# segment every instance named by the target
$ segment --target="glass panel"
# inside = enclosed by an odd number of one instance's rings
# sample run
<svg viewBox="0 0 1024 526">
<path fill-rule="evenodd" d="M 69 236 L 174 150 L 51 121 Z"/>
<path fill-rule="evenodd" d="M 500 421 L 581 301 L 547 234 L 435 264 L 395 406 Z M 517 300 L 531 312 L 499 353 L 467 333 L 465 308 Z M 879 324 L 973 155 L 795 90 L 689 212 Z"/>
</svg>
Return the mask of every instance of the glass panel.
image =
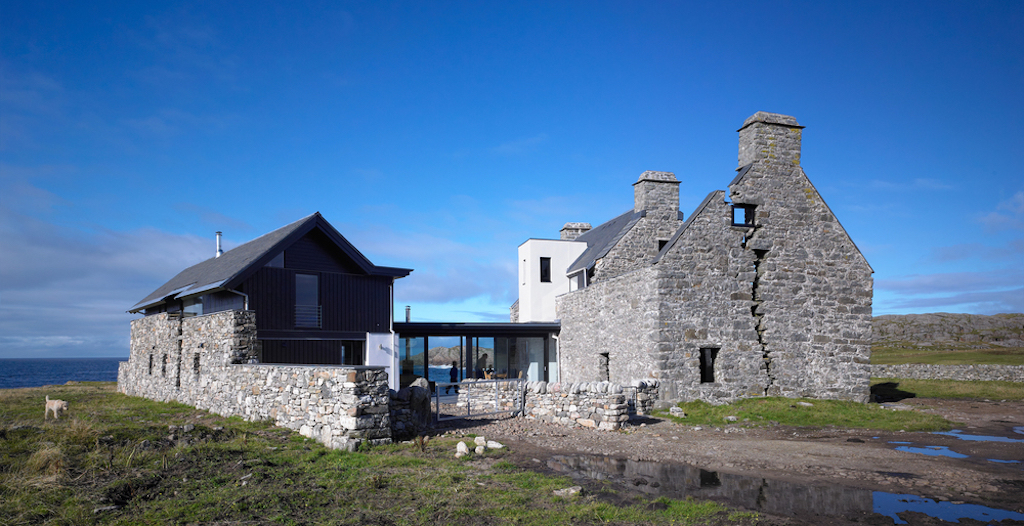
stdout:
<svg viewBox="0 0 1024 526">
<path fill-rule="evenodd" d="M 318 276 L 307 274 L 296 274 L 296 305 L 307 306 L 315 306 L 319 305 L 318 284 Z"/>
<path fill-rule="evenodd" d="M 527 370 L 527 376 L 530 381 L 540 381 L 544 380 L 544 373 L 543 338 L 519 338 L 517 344 L 519 347 L 519 352 L 523 355 L 528 357 L 529 364 Z"/>
<path fill-rule="evenodd" d="M 198 316 L 203 314 L 203 296 L 192 298 L 184 300 L 183 304 L 183 315 L 187 317 L 192 316 Z"/>
<path fill-rule="evenodd" d="M 409 385 L 417 378 L 423 377 L 425 360 L 425 356 L 424 347 L 427 339 L 421 337 L 416 338 L 400 338 L 399 353 L 401 361 L 400 364 L 400 386 L 405 387 Z"/>
<path fill-rule="evenodd" d="M 557 340 L 552 338 L 548 340 L 549 349 L 548 356 L 548 383 L 556 383 L 560 382 L 559 377 Z"/>
<path fill-rule="evenodd" d="M 456 336 L 430 336 L 429 339 L 430 348 L 428 354 L 429 366 L 426 371 L 426 378 L 431 381 L 436 382 L 449 382 L 451 365 L 453 361 L 458 362 L 463 354 L 462 337 Z"/>
<path fill-rule="evenodd" d="M 283 251 L 278 254 L 270 261 L 265 265 L 266 267 L 277 268 L 284 268 L 284 253 Z"/>
</svg>

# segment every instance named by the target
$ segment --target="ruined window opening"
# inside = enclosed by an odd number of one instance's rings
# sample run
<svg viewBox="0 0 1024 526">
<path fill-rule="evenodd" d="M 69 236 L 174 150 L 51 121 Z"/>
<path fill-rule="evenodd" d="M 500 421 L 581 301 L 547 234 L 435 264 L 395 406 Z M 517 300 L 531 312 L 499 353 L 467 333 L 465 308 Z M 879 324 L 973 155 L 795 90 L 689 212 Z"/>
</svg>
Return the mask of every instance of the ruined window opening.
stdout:
<svg viewBox="0 0 1024 526">
<path fill-rule="evenodd" d="M 743 204 L 734 204 L 732 207 L 732 226 L 749 227 L 755 227 L 755 205 Z"/>
<path fill-rule="evenodd" d="M 540 282 L 551 283 L 551 258 L 547 257 L 540 257 Z"/>
<path fill-rule="evenodd" d="M 153 355 L 149 353 L 149 358 L 148 373 L 151 377 L 153 370 Z"/>
<path fill-rule="evenodd" d="M 609 362 L 609 353 L 599 353 L 599 359 L 598 369 L 599 375 L 598 381 L 610 381 Z"/>
<path fill-rule="evenodd" d="M 193 363 L 193 368 L 194 374 L 198 375 L 200 372 L 200 353 L 196 352 L 195 354 L 194 352 Z"/>
<path fill-rule="evenodd" d="M 166 375 L 167 355 L 166 353 L 162 355 L 161 374 L 161 376 L 165 377 Z"/>
<path fill-rule="evenodd" d="M 658 251 L 661 252 L 668 243 L 669 240 L 658 240 Z"/>
<path fill-rule="evenodd" d="M 701 348 L 699 356 L 700 358 L 700 363 L 701 383 L 714 383 L 715 381 L 714 365 L 716 360 L 719 349 L 717 348 Z"/>
</svg>

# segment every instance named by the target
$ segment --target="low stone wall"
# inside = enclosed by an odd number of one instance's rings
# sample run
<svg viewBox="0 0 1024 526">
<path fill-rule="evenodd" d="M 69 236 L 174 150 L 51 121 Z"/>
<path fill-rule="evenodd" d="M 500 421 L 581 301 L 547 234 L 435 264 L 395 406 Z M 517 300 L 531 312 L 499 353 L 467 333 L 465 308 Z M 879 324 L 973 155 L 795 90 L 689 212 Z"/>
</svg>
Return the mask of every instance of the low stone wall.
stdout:
<svg viewBox="0 0 1024 526">
<path fill-rule="evenodd" d="M 871 365 L 873 378 L 935 379 L 941 379 L 967 381 L 1007 381 L 1024 383 L 1024 366 L 994 365 L 988 364 L 968 365 L 901 364 L 897 365 Z"/>
<path fill-rule="evenodd" d="M 496 400 L 500 411 L 517 412 L 522 409 L 525 417 L 562 425 L 587 427 L 602 430 L 618 430 L 631 414 L 650 414 L 658 397 L 658 380 L 649 379 L 633 381 L 629 387 L 607 382 L 558 383 L 536 382 L 525 382 L 525 401 L 520 402 L 520 394 L 516 391 L 524 384 L 517 382 L 476 382 L 468 379 L 461 384 L 458 406 L 463 408 L 472 403 L 472 412 L 477 414 L 495 411 Z"/>
<path fill-rule="evenodd" d="M 129 361 L 119 364 L 118 390 L 125 394 L 163 401 L 175 401 L 226 416 L 239 416 L 247 420 L 271 420 L 333 448 L 354 449 L 362 442 L 385 443 L 391 440 L 388 380 L 383 367 L 353 366 L 314 366 L 243 363 L 253 358 L 255 335 L 254 314 L 250 311 L 228 311 L 209 315 L 182 319 L 159 314 L 132 321 L 132 344 Z"/>
</svg>

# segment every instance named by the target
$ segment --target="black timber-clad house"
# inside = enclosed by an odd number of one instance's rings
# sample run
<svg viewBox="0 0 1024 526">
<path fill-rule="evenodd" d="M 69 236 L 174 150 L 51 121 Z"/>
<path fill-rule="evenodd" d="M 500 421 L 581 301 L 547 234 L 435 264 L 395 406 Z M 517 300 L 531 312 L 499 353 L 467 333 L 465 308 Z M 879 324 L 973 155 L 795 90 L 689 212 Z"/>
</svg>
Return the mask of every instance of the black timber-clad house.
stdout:
<svg viewBox="0 0 1024 526">
<path fill-rule="evenodd" d="M 410 275 L 411 269 L 375 266 L 318 213 L 311 215 L 184 270 L 131 308 L 129 312 L 150 315 L 164 312 L 185 317 L 230 310 L 255 310 L 260 361 L 266 363 L 366 365 L 367 340 L 370 333 L 392 333 L 393 280 Z"/>
</svg>

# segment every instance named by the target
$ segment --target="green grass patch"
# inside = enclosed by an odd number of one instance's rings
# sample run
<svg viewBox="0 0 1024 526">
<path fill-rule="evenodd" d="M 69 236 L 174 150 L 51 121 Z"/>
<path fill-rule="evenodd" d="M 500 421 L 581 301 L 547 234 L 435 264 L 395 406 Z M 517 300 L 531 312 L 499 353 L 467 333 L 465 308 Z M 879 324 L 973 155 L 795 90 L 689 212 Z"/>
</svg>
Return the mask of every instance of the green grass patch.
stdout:
<svg viewBox="0 0 1024 526">
<path fill-rule="evenodd" d="M 435 438 L 424 444 L 394 444 L 353 452 L 330 450 L 316 442 L 270 424 L 216 416 L 187 406 L 132 398 L 115 393 L 113 384 L 85 384 L 28 389 L 0 390 L 0 514 L 5 525 L 178 524 L 447 524 L 689 524 L 756 523 L 757 516 L 734 511 L 712 502 L 627 497 L 615 505 L 590 496 L 567 498 L 554 496 L 552 491 L 574 485 L 573 480 L 522 470 L 507 459 L 505 450 L 454 460 L 456 439 Z M 69 412 L 60 421 L 43 421 L 43 398 L 47 394 L 70 402 Z M 117 506 L 114 510 L 93 512 L 105 506 Z M 602 492 L 617 491 L 609 485 Z"/>
<path fill-rule="evenodd" d="M 894 411 L 883 408 L 877 404 L 863 404 L 854 402 L 827 400 L 805 400 L 775 397 L 745 399 L 726 405 L 713 405 L 700 401 L 681 403 L 677 405 L 685 412 L 685 418 L 671 417 L 667 411 L 659 414 L 682 424 L 706 426 L 720 426 L 729 424 L 725 417 L 735 416 L 737 424 L 750 426 L 783 425 L 798 427 L 825 427 L 829 426 L 894 431 L 933 431 L 954 429 L 954 424 L 938 416 L 910 411 Z M 801 401 L 812 405 L 808 406 L 800 405 Z"/>
<path fill-rule="evenodd" d="M 903 399 L 916 397 L 929 398 L 956 399 L 1022 400 L 1024 400 L 1024 384 L 1013 382 L 995 381 L 920 380 L 893 378 L 871 378 L 871 392 L 878 395 L 884 400 L 897 401 Z"/>
<path fill-rule="evenodd" d="M 1004 347 L 975 343 L 937 342 L 932 345 L 922 345 L 906 342 L 895 342 L 889 341 L 872 344 L 871 364 L 929 364 L 952 365 L 987 364 L 1004 365 L 1024 365 L 1024 347 Z"/>
</svg>

